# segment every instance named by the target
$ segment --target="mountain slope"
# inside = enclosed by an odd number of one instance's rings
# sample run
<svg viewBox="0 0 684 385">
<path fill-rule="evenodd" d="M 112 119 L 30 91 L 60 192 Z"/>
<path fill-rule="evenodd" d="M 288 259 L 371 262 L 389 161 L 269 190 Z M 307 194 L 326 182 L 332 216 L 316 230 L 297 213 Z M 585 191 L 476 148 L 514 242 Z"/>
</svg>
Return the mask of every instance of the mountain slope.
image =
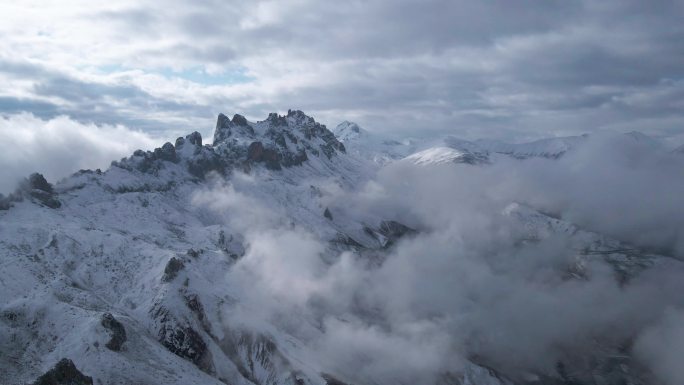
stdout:
<svg viewBox="0 0 684 385">
<path fill-rule="evenodd" d="M 429 331 L 425 319 L 407 330 L 394 331 L 373 299 L 384 288 L 371 285 L 399 245 L 412 239 L 432 235 L 436 230 L 419 227 L 420 221 L 401 223 L 398 218 L 412 218 L 390 209 L 362 206 L 357 196 L 383 196 L 374 179 L 382 164 L 404 158 L 406 146 L 366 138 L 362 129 L 348 122 L 336 131 L 339 137 L 300 111 L 290 111 L 284 117 L 271 113 L 265 121 L 250 122 L 240 115 L 218 117 L 212 144 L 205 144 L 197 132 L 151 151 L 138 151 L 103 171 L 82 170 L 52 186 L 37 173 L 29 178 L 0 206 L 0 370 L 9 384 L 32 383 L 41 375 L 65 370 L 77 381 L 112 384 L 342 384 L 403 383 L 402 372 L 347 370 L 323 354 L 321 344 L 344 325 L 365 325 L 378 336 L 389 334 L 394 343 L 406 334 Z M 649 253 L 513 202 L 499 216 L 512 224 L 515 244 L 522 247 L 560 236 L 577 251 L 576 263 L 553 272 L 563 279 L 585 280 L 591 264 L 608 261 L 621 285 L 656 265 L 679 264 L 674 260 Z M 425 376 L 440 384 L 568 384 L 564 371 L 546 372 L 531 368 L 525 377 L 482 356 L 464 354 L 467 359 L 434 369 Z M 488 165 L 487 152 L 555 158 L 573 144 L 575 139 L 514 148 L 452 141 L 451 146 L 419 152 L 396 164 L 408 167 L 459 163 Z M 640 368 L 626 361 L 605 370 L 607 357 L 618 353 L 617 347 L 606 342 L 590 364 L 569 362 L 570 369 L 590 367 L 591 375 L 582 375 L 573 383 L 590 384 L 589 378 L 617 378 L 631 384 L 642 384 Z M 345 278 L 358 266 L 364 267 L 353 285 L 322 285 L 318 279 L 334 270 Z M 343 292 L 353 286 L 350 309 L 325 297 L 326 292 Z M 387 352 L 372 345 L 360 362 L 369 362 Z M 412 356 L 416 362 L 402 362 L 402 366 L 422 368 L 421 357 Z M 282 291 L 303 302 L 283 303 Z M 258 296 L 266 283 L 277 290 Z M 265 279 L 252 275 L 254 268 L 263 269 Z M 439 319 L 445 315 L 428 314 L 427 320 Z M 276 259 L 263 259 L 270 252 Z M 624 366 L 633 372 L 619 372 Z"/>
</svg>

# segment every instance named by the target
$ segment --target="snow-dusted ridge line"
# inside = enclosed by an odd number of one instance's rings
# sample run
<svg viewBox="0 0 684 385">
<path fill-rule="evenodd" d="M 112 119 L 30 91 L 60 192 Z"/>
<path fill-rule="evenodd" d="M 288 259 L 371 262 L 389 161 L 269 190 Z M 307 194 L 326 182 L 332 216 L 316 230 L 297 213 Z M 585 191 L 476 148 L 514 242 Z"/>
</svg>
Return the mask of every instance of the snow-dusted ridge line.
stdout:
<svg viewBox="0 0 684 385">
<path fill-rule="evenodd" d="M 389 218 L 355 217 L 352 210 L 328 206 L 332 191 L 357 189 L 384 164 L 397 161 L 425 165 L 461 163 L 482 164 L 492 160 L 491 153 L 555 158 L 583 139 L 558 139 L 526 145 L 507 145 L 488 142 L 443 141 L 439 143 L 393 142 L 376 137 L 349 121 L 333 132 L 298 110 L 283 116 L 271 114 L 264 121 L 250 122 L 240 115 L 218 117 L 212 143 L 206 145 L 196 132 L 148 152 L 140 150 L 104 171 L 80 171 L 53 186 L 37 176 L 30 177 L 0 214 L 0 347 L 0 371 L 13 384 L 29 384 L 67 358 L 79 372 L 99 383 L 116 384 L 221 384 L 318 385 L 347 383 L 356 373 L 338 373 L 321 363 L 310 340 L 282 325 L 300 325 L 309 339 L 326 333 L 314 319 L 302 314 L 289 314 L 283 322 L 236 322 L 232 315 L 253 312 L 241 288 L 225 279 L 248 250 L 245 223 L 228 221 L 220 210 L 229 205 L 231 216 L 240 210 L 249 213 L 239 219 L 283 220 L 283 228 L 296 228 L 328 243 L 325 258 L 335 259 L 343 250 L 361 259 L 382 256 L 405 236 L 418 236 L 413 229 Z M 618 277 L 626 281 L 655 264 L 676 262 L 631 249 L 623 244 L 519 204 L 511 204 L 500 214 L 520 224 L 521 242 L 536 242 L 558 235 L 566 236 L 577 251 L 577 264 L 567 268 L 569 279 L 581 279 L 585 264 L 599 258 L 612 264 Z M 444 373 L 438 384 L 514 385 L 503 373 L 473 359 L 457 370 Z M 540 379 L 560 384 L 556 377 Z M 56 367 L 72 368 L 67 362 Z M 88 381 L 74 374 L 74 380 Z"/>
<path fill-rule="evenodd" d="M 327 129 L 299 111 L 290 111 L 287 116 L 270 115 L 266 120 L 256 123 L 241 121 L 238 114 L 229 122 L 219 115 L 215 143 L 205 145 L 197 132 L 151 151 L 140 150 L 117 162 L 104 172 L 83 170 L 52 186 L 41 177 L 33 176 L 0 213 L 0 252 L 3 256 L 0 275 L 0 324 L 15 328 L 11 345 L 3 347 L 0 370 L 16 384 L 28 383 L 66 357 L 84 374 L 104 383 L 253 384 L 325 384 L 314 362 L 302 367 L 303 356 L 311 356 L 301 342 L 291 347 L 292 338 L 272 326 L 266 329 L 234 328 L 228 334 L 220 317 L 228 303 L 235 303 L 236 293 L 225 292 L 225 275 L 244 251 L 243 236 L 233 227 L 212 222 L 205 211 L 193 206 L 197 191 L 212 190 L 213 174 L 231 179 L 235 173 L 250 173 L 250 196 L 270 205 L 269 210 L 286 210 L 293 219 L 323 239 L 333 239 L 342 232 L 350 234 L 365 247 L 380 247 L 380 241 L 364 233 L 364 224 L 354 222 L 337 212 L 333 222 L 324 216 L 323 193 L 312 194 L 318 179 L 332 179 L 342 186 L 352 186 L 369 171 L 364 164 L 346 155 L 344 147 Z M 123 325 L 126 338 L 118 352 L 107 347 L 112 335 L 104 325 Z M 7 341 L 0 327 L 0 343 Z"/>
</svg>

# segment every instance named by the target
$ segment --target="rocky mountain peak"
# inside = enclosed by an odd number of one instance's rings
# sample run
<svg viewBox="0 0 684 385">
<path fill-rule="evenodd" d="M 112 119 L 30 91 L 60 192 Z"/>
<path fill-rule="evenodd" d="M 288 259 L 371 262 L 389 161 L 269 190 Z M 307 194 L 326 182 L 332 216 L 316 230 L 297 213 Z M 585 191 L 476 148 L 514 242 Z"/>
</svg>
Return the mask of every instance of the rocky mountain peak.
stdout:
<svg viewBox="0 0 684 385">
<path fill-rule="evenodd" d="M 357 124 L 353 122 L 349 121 L 343 121 L 342 123 L 338 124 L 334 130 L 335 136 L 342 142 L 350 141 L 358 139 L 366 135 L 366 131 Z"/>
<path fill-rule="evenodd" d="M 246 118 L 243 116 L 239 114 L 234 114 L 234 115 L 231 121 L 234 124 L 240 126 L 248 126 L 248 122 Z"/>
<path fill-rule="evenodd" d="M 244 116 L 237 114 L 233 116 L 232 120 L 228 118 L 225 114 L 219 113 L 213 139 L 213 146 L 231 137 L 236 135 L 244 137 L 254 137 L 254 130 Z"/>
</svg>

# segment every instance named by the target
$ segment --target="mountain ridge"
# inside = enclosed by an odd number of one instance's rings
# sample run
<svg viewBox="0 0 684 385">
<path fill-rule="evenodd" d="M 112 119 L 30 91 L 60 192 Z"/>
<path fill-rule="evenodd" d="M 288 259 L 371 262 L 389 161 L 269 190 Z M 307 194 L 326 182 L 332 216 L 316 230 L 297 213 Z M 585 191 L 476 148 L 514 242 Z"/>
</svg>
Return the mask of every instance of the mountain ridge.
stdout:
<svg viewBox="0 0 684 385">
<path fill-rule="evenodd" d="M 280 319 L 248 323 L 236 315 L 260 313 L 249 300 L 254 287 L 239 285 L 241 261 L 258 256 L 260 233 L 274 233 L 277 240 L 287 245 L 289 231 L 302 236 L 295 239 L 296 254 L 309 247 L 311 236 L 322 242 L 313 254 L 320 256 L 319 269 L 335 267 L 345 258 L 373 269 L 383 265 L 395 248 L 416 237 L 430 236 L 431 231 L 423 228 L 408 215 L 366 207 L 356 208 L 354 199 L 337 202 L 331 197 L 360 191 L 365 194 L 381 194 L 364 184 L 386 165 L 428 167 L 437 164 L 459 167 L 484 167 L 498 160 L 493 153 L 521 160 L 534 156 L 553 163 L 574 145 L 575 141 L 553 140 L 511 151 L 508 145 L 453 140 L 450 147 L 432 147 L 402 157 L 400 153 L 414 145 L 388 144 L 405 147 L 378 163 L 376 154 L 362 154 L 365 149 L 348 140 L 331 139 L 332 132 L 299 110 L 289 111 L 287 115 L 270 114 L 264 121 L 250 122 L 240 115 L 219 115 L 212 143 L 206 145 L 197 131 L 150 151 L 139 150 L 103 171 L 82 170 L 52 185 L 37 173 L 27 178 L 0 213 L 0 250 L 5 256 L 1 270 L 0 346 L 6 354 L 0 360 L 0 369 L 20 385 L 66 366 L 74 379 L 90 378 L 107 383 L 245 384 L 304 385 L 382 383 L 377 378 L 341 369 L 320 360 L 312 341 L 327 336 L 318 314 L 299 313 L 279 314 Z M 594 264 L 608 263 L 621 286 L 655 266 L 678 266 L 679 261 L 649 253 L 514 201 L 496 215 L 514 224 L 521 247 L 563 237 L 575 252 L 571 264 L 559 266 L 561 279 L 583 282 Z M 538 371 L 525 376 L 481 357 L 472 357 L 461 365 L 437 374 L 435 384 L 568 384 L 566 370 Z M 643 373 L 626 358 L 613 365 L 609 357 L 620 353 L 620 346 L 602 345 L 594 363 L 568 361 L 568 367 L 587 372 L 571 382 L 584 385 L 596 376 L 646 384 Z M 358 314 L 337 314 L 332 304 L 315 303 L 314 310 L 329 311 L 346 324 L 353 315 L 381 330 L 383 323 L 373 306 L 358 302 Z M 289 270 L 286 259 L 280 274 L 296 274 L 299 265 Z M 436 157 L 429 149 L 444 149 Z M 287 253 L 279 242 L 275 249 Z"/>
</svg>

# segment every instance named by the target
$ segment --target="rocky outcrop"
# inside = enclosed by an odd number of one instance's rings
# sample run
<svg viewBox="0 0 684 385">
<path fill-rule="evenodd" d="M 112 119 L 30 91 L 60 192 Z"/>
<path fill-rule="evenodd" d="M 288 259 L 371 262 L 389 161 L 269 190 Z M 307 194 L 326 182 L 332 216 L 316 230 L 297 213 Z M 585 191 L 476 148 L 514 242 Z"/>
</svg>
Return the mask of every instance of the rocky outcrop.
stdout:
<svg viewBox="0 0 684 385">
<path fill-rule="evenodd" d="M 110 335 L 110 339 L 105 346 L 109 349 L 113 351 L 120 351 L 124 342 L 127 340 L 125 328 L 118 320 L 117 321 L 111 313 L 104 313 L 101 319 L 101 323 L 103 327 L 107 330 Z"/>
<path fill-rule="evenodd" d="M 289 110 L 287 115 L 281 116 L 276 113 L 270 113 L 265 121 L 250 123 L 243 116 L 235 115 L 231 121 L 221 113 L 217 121 L 217 126 L 214 136 L 214 147 L 223 144 L 230 149 L 229 153 L 237 155 L 244 151 L 246 161 L 250 163 L 262 163 L 267 169 L 276 170 L 301 165 L 313 156 L 324 156 L 330 159 L 338 153 L 346 152 L 344 145 L 323 125 L 298 110 Z M 242 150 L 245 142 L 249 143 L 246 149 Z M 254 133 L 258 130 L 259 134 Z"/>
<path fill-rule="evenodd" d="M 206 344 L 198 333 L 187 325 L 186 327 L 170 328 L 161 328 L 159 335 L 160 342 L 171 352 L 192 362 L 205 372 L 209 373 L 213 373 L 213 364 L 211 360 L 211 354 Z"/>
<path fill-rule="evenodd" d="M 282 354 L 274 341 L 266 335 L 259 333 L 254 333 L 244 330 L 233 330 L 224 337 L 220 342 L 220 347 L 225 354 L 231 359 L 238 369 L 242 376 L 254 383 L 259 384 L 273 384 L 278 383 L 278 377 L 287 372 L 294 374 L 289 360 Z M 293 380 L 297 377 L 293 375 Z"/>
<path fill-rule="evenodd" d="M 210 335 L 212 334 L 211 330 L 211 326 L 205 313 L 204 307 L 198 295 L 196 294 L 185 294 L 185 302 L 187 306 L 193 313 L 196 317 L 202 327 L 202 329 Z"/>
<path fill-rule="evenodd" d="M 262 142 L 258 141 L 251 143 L 248 148 L 247 153 L 247 160 L 253 162 L 259 162 L 264 163 L 267 168 L 274 170 L 278 170 L 282 169 L 281 164 L 281 157 L 280 153 L 276 150 L 272 148 L 265 148 Z"/>
<path fill-rule="evenodd" d="M 231 121 L 234 125 L 242 127 L 249 127 L 248 122 L 244 116 L 237 114 L 235 114 L 232 119 Z"/>
<path fill-rule="evenodd" d="M 202 137 L 200 133 L 196 131 L 194 131 L 194 132 L 186 136 L 186 140 L 190 143 L 196 146 L 202 146 Z"/>
<path fill-rule="evenodd" d="M 54 190 L 52 185 L 46 180 L 42 174 L 38 173 L 34 173 L 22 181 L 13 193 L 6 197 L 0 194 L 0 210 L 6 210 L 10 208 L 13 202 L 19 202 L 25 199 L 30 199 L 35 202 L 49 208 L 56 209 L 62 206 L 57 194 Z"/>
<path fill-rule="evenodd" d="M 401 238 L 414 235 L 418 233 L 416 230 L 396 221 L 389 220 L 387 221 L 382 221 L 378 227 L 379 228 L 364 227 L 364 232 L 369 236 L 379 242 L 381 248 L 386 249 L 392 246 Z"/>
<path fill-rule="evenodd" d="M 235 113 L 231 121 L 225 114 L 220 113 L 218 116 L 216 127 L 213 140 L 213 145 L 216 145 L 221 142 L 236 135 L 239 136 L 251 138 L 255 135 L 254 129 L 250 125 L 244 116 Z"/>
<path fill-rule="evenodd" d="M 58 200 L 51 184 L 46 181 L 42 174 L 34 173 L 29 176 L 28 181 L 29 195 L 47 207 L 55 209 L 61 207 L 61 202 Z"/>
<path fill-rule="evenodd" d="M 170 282 L 175 279 L 179 272 L 184 269 L 185 266 L 183 261 L 180 258 L 173 257 L 168 261 L 164 271 L 162 278 L 162 282 Z"/>
<path fill-rule="evenodd" d="M 165 307 L 160 306 L 153 312 L 153 316 L 158 322 L 159 327 L 158 332 L 158 340 L 168 350 L 178 356 L 188 360 L 194 364 L 203 371 L 212 375 L 215 371 L 211 352 L 200 334 L 191 326 L 186 323 L 181 322 L 171 315 Z"/>
<path fill-rule="evenodd" d="M 198 131 L 176 139 L 175 144 L 168 142 L 153 151 L 136 150 L 131 157 L 112 162 L 112 166 L 148 174 L 159 175 L 160 171 L 168 167 L 174 167 L 171 163 L 186 166 L 192 181 L 202 180 L 212 173 L 225 176 L 235 169 L 249 173 L 253 166 L 261 165 L 267 169 L 276 171 L 295 166 L 300 166 L 314 157 L 320 157 L 329 162 L 337 155 L 346 151 L 344 145 L 323 125 L 298 110 L 289 110 L 287 115 L 281 116 L 276 113 L 271 113 L 266 120 L 254 123 L 248 121 L 244 116 L 235 114 L 231 120 L 224 114 L 218 114 L 212 145 L 203 145 L 202 135 Z M 0 201 L 0 209 L 7 205 Z"/>
<path fill-rule="evenodd" d="M 44 374 L 39 377 L 32 385 L 93 385 L 93 379 L 79 371 L 70 359 L 64 358 L 57 363 L 54 367 Z"/>
<path fill-rule="evenodd" d="M 156 148 L 153 153 L 156 159 L 158 159 L 175 163 L 179 162 L 177 157 L 174 145 L 167 141 L 161 148 Z"/>
<path fill-rule="evenodd" d="M 388 221 L 382 221 L 378 229 L 378 232 L 389 239 L 396 240 L 405 236 L 409 235 L 413 235 L 417 234 L 417 231 L 401 223 L 394 221 L 390 220 Z"/>
</svg>

